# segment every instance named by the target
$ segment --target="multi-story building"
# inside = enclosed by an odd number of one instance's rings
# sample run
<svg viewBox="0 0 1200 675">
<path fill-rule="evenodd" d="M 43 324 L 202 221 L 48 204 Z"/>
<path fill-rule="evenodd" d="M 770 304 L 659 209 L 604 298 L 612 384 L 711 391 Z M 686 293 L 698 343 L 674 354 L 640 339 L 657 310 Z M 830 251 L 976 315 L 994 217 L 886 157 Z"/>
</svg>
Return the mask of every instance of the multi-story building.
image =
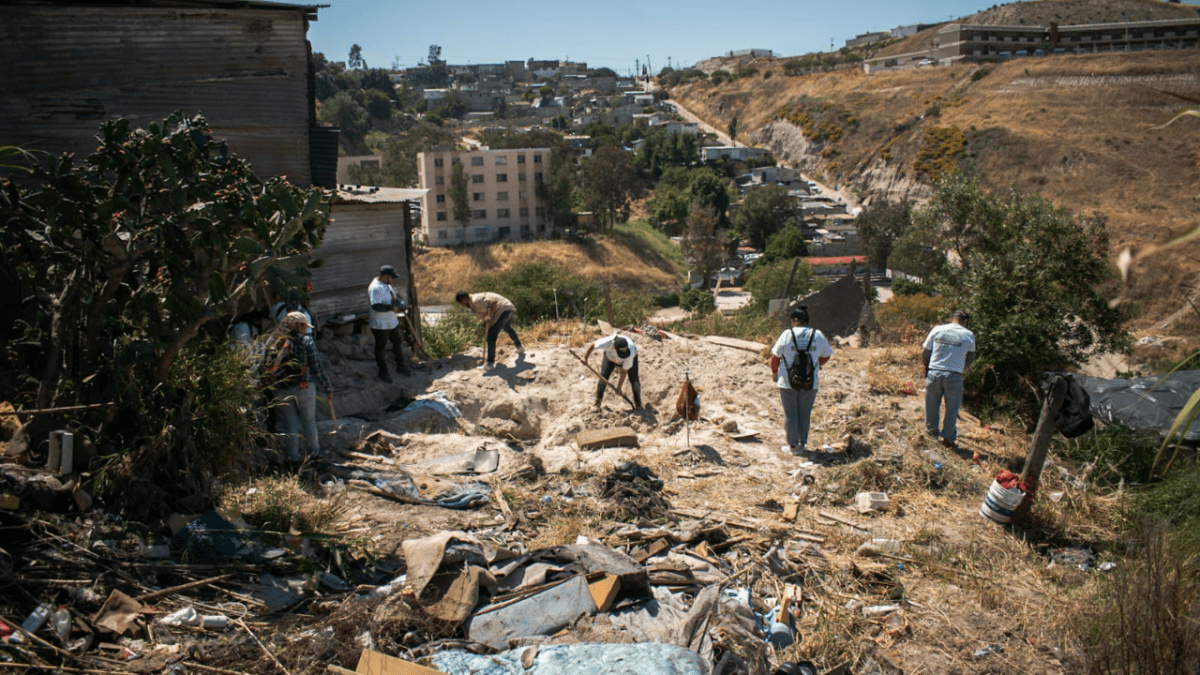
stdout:
<svg viewBox="0 0 1200 675">
<path fill-rule="evenodd" d="M 549 148 L 523 148 L 525 149 L 422 152 L 418 154 L 419 188 L 426 191 L 422 199 L 421 233 L 426 245 L 440 246 L 501 241 L 517 241 L 545 237 L 552 233 L 553 226 L 546 216 L 544 205 L 537 195 L 537 188 L 547 170 L 550 154 Z M 464 223 L 456 220 L 451 185 L 454 164 L 462 164 L 470 219 Z"/>
</svg>

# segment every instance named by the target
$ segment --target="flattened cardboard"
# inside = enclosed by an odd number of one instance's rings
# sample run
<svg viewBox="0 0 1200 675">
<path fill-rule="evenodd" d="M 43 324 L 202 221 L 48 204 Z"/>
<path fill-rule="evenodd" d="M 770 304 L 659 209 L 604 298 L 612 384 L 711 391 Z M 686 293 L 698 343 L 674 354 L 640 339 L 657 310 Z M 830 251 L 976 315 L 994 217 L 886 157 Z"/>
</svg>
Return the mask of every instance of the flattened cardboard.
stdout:
<svg viewBox="0 0 1200 675">
<path fill-rule="evenodd" d="M 613 574 L 603 574 L 594 579 L 589 579 L 588 586 L 593 599 L 599 612 L 608 612 L 620 591 L 620 582 L 619 577 Z"/>
<path fill-rule="evenodd" d="M 445 675 L 441 671 L 370 650 L 365 649 L 361 654 L 355 671 L 361 675 Z"/>
</svg>

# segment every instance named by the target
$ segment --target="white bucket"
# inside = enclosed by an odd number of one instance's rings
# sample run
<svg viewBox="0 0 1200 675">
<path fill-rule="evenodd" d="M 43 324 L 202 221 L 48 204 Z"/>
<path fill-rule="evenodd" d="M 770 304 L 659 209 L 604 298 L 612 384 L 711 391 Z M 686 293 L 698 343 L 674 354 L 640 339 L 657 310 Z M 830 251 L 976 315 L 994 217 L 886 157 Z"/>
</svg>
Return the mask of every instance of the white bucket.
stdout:
<svg viewBox="0 0 1200 675">
<path fill-rule="evenodd" d="M 994 480 L 980 509 L 980 514 L 996 523 L 1007 524 L 1011 522 L 1013 513 L 1024 499 L 1026 493 L 1016 488 L 1005 488 Z"/>
</svg>

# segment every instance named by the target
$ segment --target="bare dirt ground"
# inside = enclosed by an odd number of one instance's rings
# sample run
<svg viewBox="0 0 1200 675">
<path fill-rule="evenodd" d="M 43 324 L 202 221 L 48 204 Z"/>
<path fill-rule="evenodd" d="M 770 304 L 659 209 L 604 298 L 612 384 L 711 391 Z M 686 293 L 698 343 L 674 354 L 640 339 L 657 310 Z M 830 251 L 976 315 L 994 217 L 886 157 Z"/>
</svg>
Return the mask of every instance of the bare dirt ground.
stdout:
<svg viewBox="0 0 1200 675">
<path fill-rule="evenodd" d="M 568 544 L 580 536 L 611 542 L 620 523 L 598 516 L 606 511 L 596 481 L 621 463 L 635 460 L 666 481 L 662 493 L 676 511 L 731 527 L 744 542 L 725 555 L 734 568 L 758 565 L 772 543 L 786 544 L 792 562 L 802 569 L 805 600 L 800 642 L 778 657 L 813 659 L 827 669 L 848 658 L 876 672 L 913 673 L 1072 672 L 1073 656 L 1066 639 L 1067 599 L 1086 592 L 1095 573 L 1053 564 L 1048 551 L 1067 544 L 1103 547 L 1105 520 L 1074 486 L 1070 469 L 1047 467 L 1042 493 L 1070 498 L 1038 505 L 1031 525 L 1016 530 L 999 526 L 979 516 L 979 505 L 994 473 L 1020 465 L 1028 437 L 1019 429 L 986 428 L 969 416 L 960 422 L 961 445 L 955 452 L 934 444 L 921 431 L 923 410 L 916 348 L 839 349 L 822 372 L 809 447 L 826 451 L 798 458 L 785 451 L 782 415 L 765 354 L 675 335 L 661 341 L 630 334 L 639 348 L 645 409 L 637 412 L 610 391 L 600 411 L 591 406 L 596 379 L 568 351 L 582 352 L 599 331 L 566 322 L 525 340 L 530 353 L 519 359 L 502 336 L 496 370 L 479 370 L 479 349 L 438 363 L 391 386 L 357 380 L 366 409 L 345 413 L 339 433 L 324 440 L 332 455 L 362 446 L 367 434 L 380 428 L 398 435 L 389 444 L 369 446 L 392 461 L 410 466 L 441 456 L 487 448 L 498 449 L 500 460 L 490 483 L 516 514 L 505 512 L 495 494 L 486 508 L 468 511 L 400 504 L 360 490 L 330 489 L 324 498 L 339 502 L 346 520 L 384 555 L 399 555 L 403 541 L 447 530 L 462 530 L 532 547 Z M 456 424 L 444 425 L 407 413 L 386 415 L 366 402 L 439 390 L 463 413 Z M 638 446 L 581 451 L 575 439 L 579 432 L 627 425 L 637 433 Z M 675 400 L 686 373 L 700 391 L 701 419 L 686 425 L 675 413 Z M 849 507 L 860 491 L 887 492 L 889 508 L 863 516 Z M 867 558 L 854 555 L 861 543 L 876 538 L 897 540 L 896 558 Z M 765 570 L 746 581 L 767 594 L 781 583 Z M 862 608 L 897 602 L 897 612 L 866 618 Z M 531 462 L 545 471 L 533 481 L 510 478 Z M 783 518 L 776 507 L 796 502 L 796 518 Z M 1001 646 L 980 657 L 974 654 L 989 644 Z M 345 458 L 349 464 L 378 465 L 373 461 Z"/>
</svg>

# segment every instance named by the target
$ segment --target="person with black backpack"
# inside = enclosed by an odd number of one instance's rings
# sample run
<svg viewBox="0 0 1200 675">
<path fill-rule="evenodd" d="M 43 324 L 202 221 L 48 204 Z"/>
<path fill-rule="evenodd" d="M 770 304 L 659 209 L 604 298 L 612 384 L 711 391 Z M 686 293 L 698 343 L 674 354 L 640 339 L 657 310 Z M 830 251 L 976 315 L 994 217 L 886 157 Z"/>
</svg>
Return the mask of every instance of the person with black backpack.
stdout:
<svg viewBox="0 0 1200 675">
<path fill-rule="evenodd" d="M 808 327 L 809 317 L 805 304 L 792 309 L 790 315 L 791 327 L 783 331 L 772 348 L 771 369 L 779 390 L 785 418 L 785 428 L 788 444 L 782 449 L 798 456 L 806 453 L 811 414 L 818 388 L 818 371 L 832 356 L 832 350 L 828 341 L 821 331 Z"/>
</svg>

